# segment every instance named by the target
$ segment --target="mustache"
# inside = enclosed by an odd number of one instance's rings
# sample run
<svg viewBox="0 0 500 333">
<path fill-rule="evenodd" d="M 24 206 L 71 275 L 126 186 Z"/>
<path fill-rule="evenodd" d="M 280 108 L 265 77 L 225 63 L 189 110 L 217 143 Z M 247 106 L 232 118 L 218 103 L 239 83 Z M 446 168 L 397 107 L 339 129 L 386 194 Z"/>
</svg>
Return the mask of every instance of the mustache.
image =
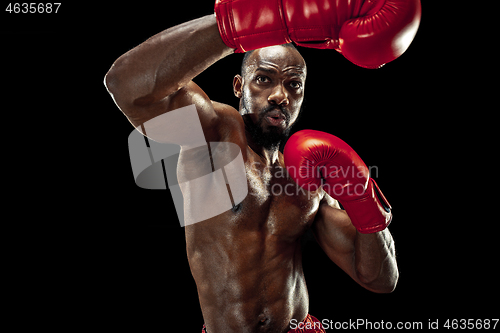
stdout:
<svg viewBox="0 0 500 333">
<path fill-rule="evenodd" d="M 288 125 L 290 118 L 290 112 L 284 107 L 280 105 L 270 105 L 260 110 L 259 114 L 259 118 L 262 119 L 268 115 L 270 113 L 274 111 L 279 110 L 284 117 Z"/>
</svg>

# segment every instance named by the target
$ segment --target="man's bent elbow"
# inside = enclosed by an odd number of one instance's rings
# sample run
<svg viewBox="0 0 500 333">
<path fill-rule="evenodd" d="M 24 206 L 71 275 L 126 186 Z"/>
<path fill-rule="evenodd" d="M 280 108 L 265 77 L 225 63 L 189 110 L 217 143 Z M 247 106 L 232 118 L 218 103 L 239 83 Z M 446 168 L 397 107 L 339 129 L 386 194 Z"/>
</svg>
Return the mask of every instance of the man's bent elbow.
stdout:
<svg viewBox="0 0 500 333">
<path fill-rule="evenodd" d="M 115 63 L 107 72 L 104 77 L 104 85 L 106 89 L 112 98 L 115 103 L 124 113 L 126 111 L 127 116 L 131 111 L 127 106 L 131 104 L 131 99 L 133 95 L 130 90 L 129 84 L 120 71 L 118 67 Z"/>
<path fill-rule="evenodd" d="M 118 89 L 118 79 L 116 71 L 114 68 L 114 64 L 104 76 L 104 85 L 110 95 L 115 95 Z"/>
<path fill-rule="evenodd" d="M 395 289 L 397 285 L 397 280 L 393 282 L 385 284 L 382 286 L 378 287 L 378 289 L 375 289 L 374 292 L 377 293 L 385 294 L 392 293 Z"/>
<path fill-rule="evenodd" d="M 129 103 L 134 96 L 137 90 L 141 90 L 137 82 L 137 78 L 131 75 L 131 67 L 133 67 L 127 54 L 125 54 L 118 58 L 112 65 L 104 77 L 104 85 L 117 104 Z"/>
<path fill-rule="evenodd" d="M 375 279 L 368 279 L 358 274 L 358 278 L 361 285 L 365 288 L 373 292 L 378 293 L 391 293 L 395 290 L 399 278 L 399 274 L 397 270 L 388 276 L 379 277 Z"/>
</svg>

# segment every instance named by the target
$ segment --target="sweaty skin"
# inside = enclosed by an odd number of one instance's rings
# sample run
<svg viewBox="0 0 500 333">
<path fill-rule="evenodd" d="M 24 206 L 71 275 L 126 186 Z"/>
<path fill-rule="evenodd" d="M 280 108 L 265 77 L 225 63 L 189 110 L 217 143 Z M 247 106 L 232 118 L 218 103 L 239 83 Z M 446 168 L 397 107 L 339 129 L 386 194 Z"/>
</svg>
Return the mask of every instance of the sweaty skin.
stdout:
<svg viewBox="0 0 500 333">
<path fill-rule="evenodd" d="M 283 173 L 283 163 L 282 158 L 265 170 L 260 157 L 248 148 L 246 165 L 250 192 L 236 212 L 230 211 L 207 221 L 188 226 L 186 228 L 187 251 L 191 270 L 197 284 L 200 301 L 208 332 L 287 332 L 291 318 L 301 322 L 308 313 L 308 294 L 302 268 L 300 237 L 313 222 L 320 202 L 320 195 L 295 194 L 296 185 L 287 177 L 275 177 L 271 175 Z M 289 184 L 288 191 L 291 195 L 272 195 L 270 188 L 278 189 L 277 183 L 282 188 Z"/>
<path fill-rule="evenodd" d="M 308 295 L 302 267 L 300 237 L 313 222 L 323 193 L 309 193 L 301 189 L 288 177 L 281 153 L 263 149 L 254 143 L 250 134 L 242 126 L 238 129 L 246 134 L 238 144 L 246 147 L 245 158 L 249 194 L 239 206 L 232 210 L 209 220 L 186 227 L 187 252 L 192 273 L 197 284 L 200 301 L 208 332 L 286 332 L 291 319 L 302 321 L 308 312 Z M 245 98 L 244 122 L 258 123 L 265 132 L 272 130 L 283 132 L 297 118 L 303 96 L 305 76 L 305 63 L 298 52 L 280 46 L 258 50 L 252 54 L 245 76 L 248 82 L 243 83 L 243 77 L 237 76 L 234 81 L 235 95 Z M 276 126 L 266 118 L 262 118 L 260 110 L 278 104 L 286 111 L 286 120 Z M 242 84 L 246 84 L 248 89 L 242 89 Z"/>
<path fill-rule="evenodd" d="M 135 127 L 163 113 L 194 104 L 197 110 L 207 142 L 232 142 L 240 147 L 245 165 L 249 193 L 242 203 L 231 210 L 208 220 L 185 227 L 188 261 L 197 286 L 200 304 L 208 332 L 214 333 L 227 332 L 288 332 L 291 320 L 302 321 L 308 313 L 308 294 L 302 267 L 300 239 L 307 229 L 311 228 L 319 244 L 331 260 L 363 287 L 374 292 L 391 292 L 395 287 L 398 277 L 392 237 L 387 229 L 373 234 L 360 234 L 352 225 L 347 214 L 339 208 L 337 202 L 322 191 L 307 192 L 297 187 L 288 175 L 277 145 L 261 142 L 259 138 L 271 134 L 275 139 L 285 135 L 297 119 L 304 96 L 306 69 L 304 60 L 295 48 L 276 46 L 257 50 L 250 55 L 244 73 L 234 76 L 233 87 L 235 96 L 240 99 L 239 111 L 228 105 L 212 101 L 192 80 L 213 63 L 233 53 L 221 40 L 214 16 L 210 15 L 165 30 L 118 58 L 105 77 L 105 85 L 118 106 Z"/>
</svg>

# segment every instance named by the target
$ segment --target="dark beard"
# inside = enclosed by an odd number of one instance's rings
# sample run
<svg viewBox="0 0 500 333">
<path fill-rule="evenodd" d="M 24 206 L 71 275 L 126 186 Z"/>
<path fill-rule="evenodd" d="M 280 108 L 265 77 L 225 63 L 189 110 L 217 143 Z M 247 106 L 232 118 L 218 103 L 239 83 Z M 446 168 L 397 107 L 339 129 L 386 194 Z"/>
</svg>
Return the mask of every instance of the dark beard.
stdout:
<svg viewBox="0 0 500 333">
<path fill-rule="evenodd" d="M 245 124 L 246 130 L 249 134 L 252 142 L 268 150 L 275 150 L 279 149 L 281 143 L 286 141 L 290 134 L 291 130 L 291 126 L 289 126 L 289 113 L 282 107 L 274 105 L 271 105 L 260 111 L 257 122 L 255 124 L 250 117 L 243 116 Z M 280 109 L 285 116 L 285 121 L 286 127 L 283 131 L 279 127 L 269 126 L 267 132 L 264 132 L 262 125 L 267 114 L 276 109 Z M 247 110 L 245 101 L 243 98 L 243 110 Z"/>
<path fill-rule="evenodd" d="M 247 131 L 250 135 L 251 140 L 256 144 L 268 150 L 275 150 L 280 147 L 280 143 L 285 141 L 289 136 L 291 129 L 292 128 L 288 127 L 283 131 L 276 127 L 269 127 L 269 132 L 264 132 L 261 125 L 264 118 L 260 119 L 260 116 L 258 121 L 255 125 L 250 118 L 244 117 L 245 125 Z"/>
</svg>

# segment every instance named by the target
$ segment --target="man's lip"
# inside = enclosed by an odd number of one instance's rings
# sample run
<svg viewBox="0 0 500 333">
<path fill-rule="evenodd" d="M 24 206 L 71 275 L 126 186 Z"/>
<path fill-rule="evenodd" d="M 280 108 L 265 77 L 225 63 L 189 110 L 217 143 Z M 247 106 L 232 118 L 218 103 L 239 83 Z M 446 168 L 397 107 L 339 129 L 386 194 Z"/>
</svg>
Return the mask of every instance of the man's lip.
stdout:
<svg viewBox="0 0 500 333">
<path fill-rule="evenodd" d="M 265 117 L 267 121 L 270 125 L 277 126 L 283 125 L 285 121 L 285 117 L 281 114 L 282 115 L 274 116 L 276 117 L 268 116 Z"/>
<path fill-rule="evenodd" d="M 280 119 L 285 120 L 286 118 L 282 111 L 280 110 L 275 110 L 268 112 L 266 115 L 266 117 L 268 117 L 278 120 L 276 119 Z"/>
</svg>

